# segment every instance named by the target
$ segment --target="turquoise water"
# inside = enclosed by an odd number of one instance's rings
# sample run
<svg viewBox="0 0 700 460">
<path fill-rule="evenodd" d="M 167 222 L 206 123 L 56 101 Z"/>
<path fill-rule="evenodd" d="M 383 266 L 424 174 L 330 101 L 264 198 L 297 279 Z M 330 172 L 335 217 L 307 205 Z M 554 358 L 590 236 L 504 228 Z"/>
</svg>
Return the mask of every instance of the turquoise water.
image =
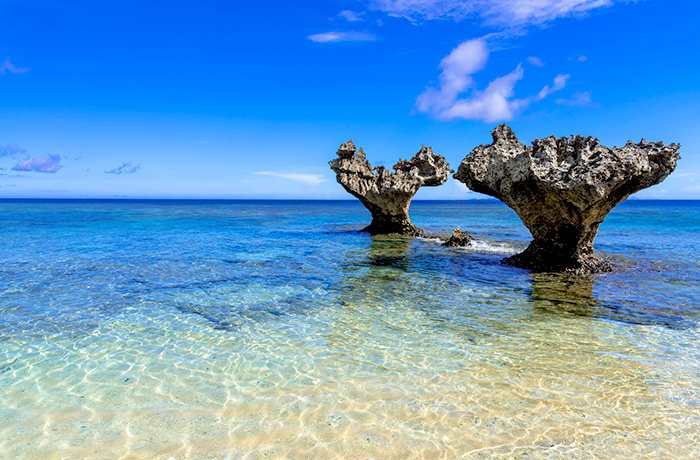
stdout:
<svg viewBox="0 0 700 460">
<path fill-rule="evenodd" d="M 537 275 L 498 263 L 500 259 L 524 248 L 530 237 L 514 213 L 496 201 L 413 202 L 412 221 L 429 232 L 447 234 L 457 225 L 477 237 L 473 248 L 444 248 L 431 239 L 387 240 L 356 233 L 370 218 L 358 202 L 46 201 L 0 201 L 0 459 L 396 458 L 694 458 L 700 450 L 700 202 L 629 201 L 616 208 L 601 227 L 596 244 L 598 254 L 619 264 L 620 271 L 589 277 Z"/>
</svg>

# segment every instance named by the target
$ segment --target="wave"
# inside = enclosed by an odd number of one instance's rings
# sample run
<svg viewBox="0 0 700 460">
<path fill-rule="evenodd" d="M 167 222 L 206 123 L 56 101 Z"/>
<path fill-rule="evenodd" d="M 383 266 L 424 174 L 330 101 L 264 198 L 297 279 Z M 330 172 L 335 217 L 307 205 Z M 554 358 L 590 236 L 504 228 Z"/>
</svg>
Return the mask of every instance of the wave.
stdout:
<svg viewBox="0 0 700 460">
<path fill-rule="evenodd" d="M 475 238 L 466 246 L 452 248 L 464 252 L 483 252 L 505 254 L 515 254 L 519 252 L 523 249 L 521 246 L 501 241 L 494 241 L 481 238 Z M 419 240 L 440 244 L 444 243 L 448 239 L 440 237 L 438 238 L 432 237 L 418 237 Z"/>
</svg>

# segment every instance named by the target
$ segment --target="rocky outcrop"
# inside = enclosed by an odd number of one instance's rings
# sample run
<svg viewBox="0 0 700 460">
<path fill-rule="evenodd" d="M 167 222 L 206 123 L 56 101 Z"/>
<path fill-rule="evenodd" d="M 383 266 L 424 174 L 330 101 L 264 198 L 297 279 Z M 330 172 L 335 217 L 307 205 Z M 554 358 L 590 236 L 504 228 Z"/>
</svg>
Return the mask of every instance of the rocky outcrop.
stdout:
<svg viewBox="0 0 700 460">
<path fill-rule="evenodd" d="M 637 144 L 629 142 L 623 147 L 608 148 L 600 144 L 598 139 L 579 136 L 537 139 L 529 147 L 520 143 L 511 129 L 504 124 L 492 131 L 493 144 L 476 147 L 463 161 L 454 177 L 475 191 L 498 198 L 514 210 L 532 234 L 533 240 L 524 252 L 503 260 L 507 263 L 536 271 L 568 271 L 582 273 L 609 270 L 610 264 L 593 257 L 593 243 L 599 226 L 610 211 L 632 193 L 661 182 L 673 171 L 679 158 L 677 144 L 650 143 L 644 140 Z"/>
<path fill-rule="evenodd" d="M 373 168 L 367 160 L 362 148 L 357 151 L 352 141 L 341 144 L 337 153 L 338 157 L 328 163 L 336 174 L 337 180 L 347 192 L 359 199 L 372 215 L 372 222 L 364 230 L 373 235 L 382 234 L 395 234 L 409 236 L 419 235 L 422 231 L 410 221 L 408 214 L 409 205 L 413 197 L 421 186 L 436 186 L 444 184 L 452 171 L 444 157 L 433 153 L 431 148 L 423 146 L 419 152 L 410 160 L 400 160 L 393 168 L 393 173 L 382 166 Z"/>
<path fill-rule="evenodd" d="M 458 226 L 454 231 L 450 238 L 445 242 L 444 241 L 443 246 L 450 247 L 455 247 L 468 246 L 473 239 L 468 233 L 461 231 Z"/>
</svg>

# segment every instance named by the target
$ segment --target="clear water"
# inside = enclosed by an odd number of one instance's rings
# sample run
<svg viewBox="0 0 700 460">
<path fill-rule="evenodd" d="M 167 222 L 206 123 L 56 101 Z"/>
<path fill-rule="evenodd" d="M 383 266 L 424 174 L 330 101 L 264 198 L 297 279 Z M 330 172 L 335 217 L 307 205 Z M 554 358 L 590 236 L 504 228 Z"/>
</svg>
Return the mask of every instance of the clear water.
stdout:
<svg viewBox="0 0 700 460">
<path fill-rule="evenodd" d="M 700 202 L 627 202 L 615 209 L 600 229 L 596 249 L 622 266 L 619 272 L 591 277 L 539 275 L 499 264 L 501 258 L 525 247 L 529 237 L 515 214 L 499 202 L 414 202 L 411 211 L 414 222 L 428 231 L 447 233 L 457 225 L 478 237 L 474 248 L 444 248 L 431 239 L 385 240 L 354 232 L 369 220 L 367 212 L 356 202 L 84 202 L 1 201 L 0 206 L 0 459 L 134 459 L 515 458 L 694 458 L 700 451 Z"/>
</svg>

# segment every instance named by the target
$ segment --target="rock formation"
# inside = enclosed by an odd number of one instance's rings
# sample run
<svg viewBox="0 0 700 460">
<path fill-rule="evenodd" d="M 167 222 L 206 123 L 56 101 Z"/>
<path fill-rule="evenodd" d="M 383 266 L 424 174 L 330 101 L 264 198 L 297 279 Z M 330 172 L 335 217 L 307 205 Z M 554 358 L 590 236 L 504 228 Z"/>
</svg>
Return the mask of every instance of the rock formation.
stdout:
<svg viewBox="0 0 700 460">
<path fill-rule="evenodd" d="M 473 239 L 468 233 L 461 231 L 458 226 L 454 231 L 450 238 L 443 244 L 443 246 L 452 247 L 468 246 Z"/>
<path fill-rule="evenodd" d="M 411 200 L 421 186 L 436 186 L 444 184 L 452 171 L 443 156 L 434 154 L 431 148 L 423 146 L 419 152 L 410 160 L 401 160 L 393 167 L 394 173 L 381 166 L 373 168 L 367 160 L 362 149 L 357 152 L 352 140 L 341 145 L 337 153 L 338 157 L 328 163 L 337 176 L 337 180 L 347 192 L 359 199 L 372 215 L 372 221 L 369 226 L 363 229 L 373 235 L 380 234 L 396 234 L 408 236 L 420 235 L 421 231 L 409 220 L 408 211 Z"/>
<path fill-rule="evenodd" d="M 538 271 L 568 271 L 582 273 L 609 270 L 611 265 L 593 257 L 593 243 L 599 226 L 610 211 L 632 193 L 661 182 L 673 171 L 679 158 L 677 144 L 650 143 L 644 140 L 637 144 L 629 142 L 623 147 L 608 148 L 600 144 L 598 139 L 579 136 L 537 139 L 529 147 L 520 143 L 511 129 L 503 123 L 492 132 L 493 144 L 478 146 L 463 160 L 454 177 L 475 191 L 498 198 L 514 210 L 532 234 L 533 240 L 524 252 L 503 261 L 513 265 Z"/>
</svg>

